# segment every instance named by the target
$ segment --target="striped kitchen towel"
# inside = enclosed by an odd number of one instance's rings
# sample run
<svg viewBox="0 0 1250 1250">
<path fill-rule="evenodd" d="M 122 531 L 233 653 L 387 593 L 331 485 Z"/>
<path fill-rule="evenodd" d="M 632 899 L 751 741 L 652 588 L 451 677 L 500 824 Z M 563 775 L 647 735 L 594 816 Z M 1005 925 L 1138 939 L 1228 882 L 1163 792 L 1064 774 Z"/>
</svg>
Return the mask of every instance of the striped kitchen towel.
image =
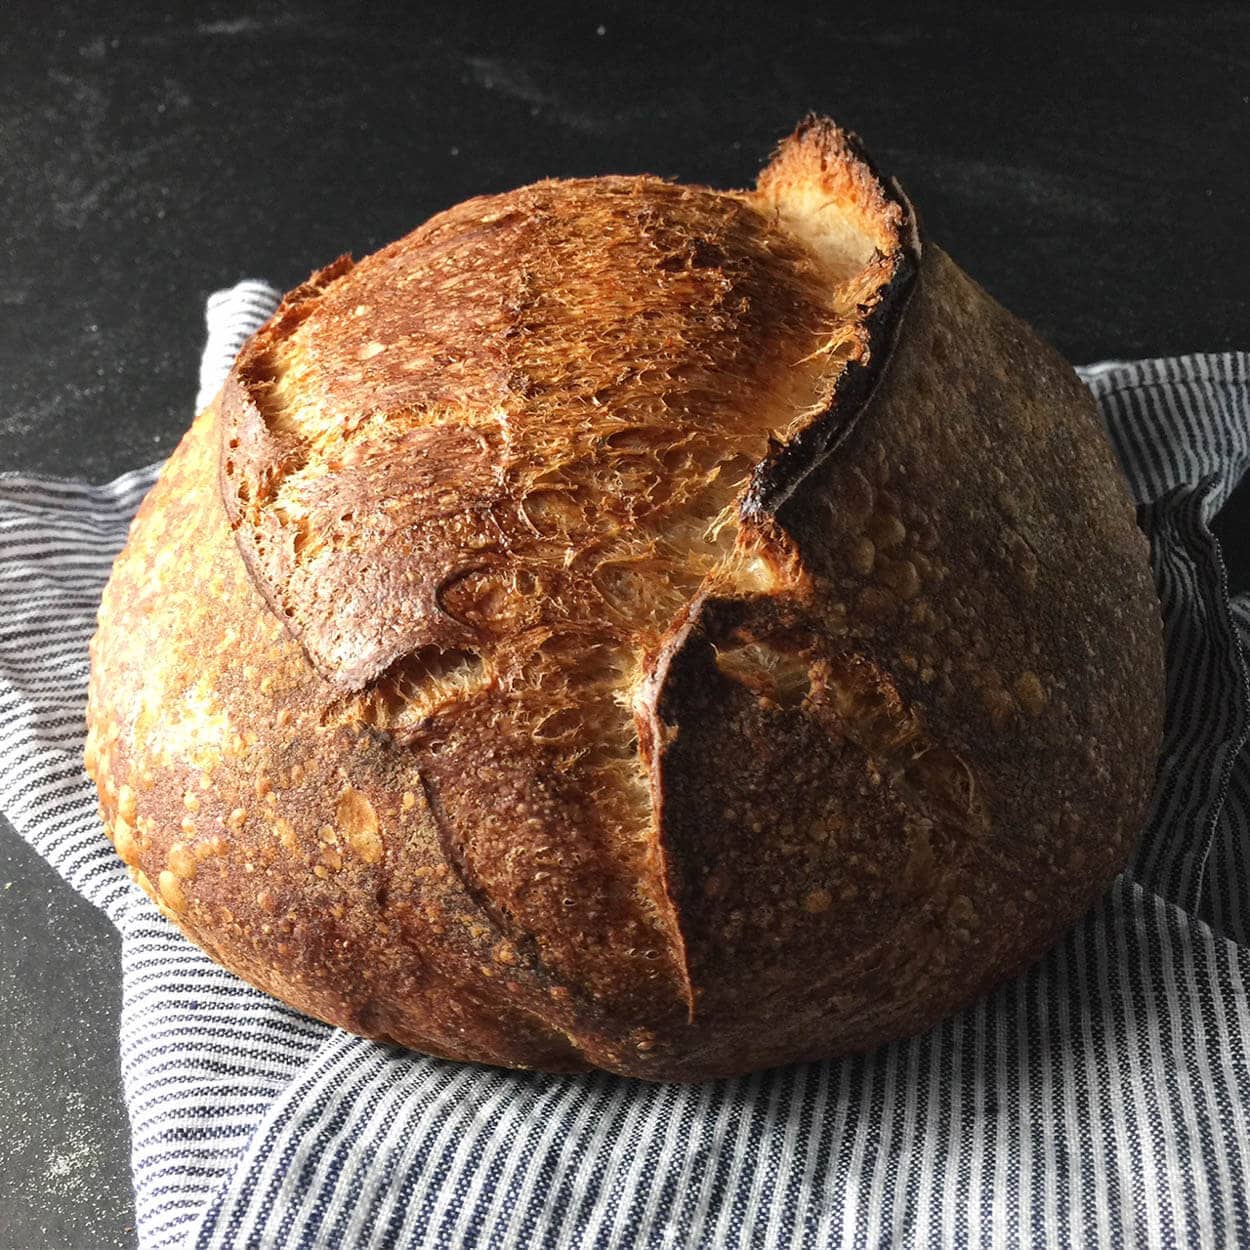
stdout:
<svg viewBox="0 0 1250 1250">
<path fill-rule="evenodd" d="M 1169 715 L 1153 814 L 1132 869 L 1041 962 L 994 994 L 923 1035 L 862 1056 L 691 1086 L 653 1085 L 601 1075 L 554 1077 L 448 1063 L 365 1041 L 303 1017 L 221 970 L 169 926 L 130 884 L 98 825 L 93 790 L 81 772 L 88 636 L 108 569 L 155 468 L 141 469 L 104 486 L 12 476 L 0 479 L 0 807 L 23 836 L 114 921 L 122 936 L 124 996 L 120 1041 L 131 1124 L 139 1242 L 144 1247 L 580 1247 L 584 1248 L 1250 1246 L 1250 760 L 1247 756 L 1249 600 L 1229 600 L 1221 556 L 1208 524 L 1250 461 L 1250 355 L 1220 355 L 1106 365 L 1087 372 L 1148 530 L 1167 625 Z M 212 298 L 200 402 L 215 389 L 242 341 L 274 305 L 275 293 L 253 282 Z"/>
</svg>

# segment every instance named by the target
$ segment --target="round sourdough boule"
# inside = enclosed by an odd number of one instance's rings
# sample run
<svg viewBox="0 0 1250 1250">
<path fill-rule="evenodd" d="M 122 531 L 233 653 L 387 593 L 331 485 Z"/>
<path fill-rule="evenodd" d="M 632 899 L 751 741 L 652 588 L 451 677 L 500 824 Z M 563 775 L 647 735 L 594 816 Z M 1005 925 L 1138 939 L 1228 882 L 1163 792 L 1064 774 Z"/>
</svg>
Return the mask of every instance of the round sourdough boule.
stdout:
<svg viewBox="0 0 1250 1250">
<path fill-rule="evenodd" d="M 552 181 L 458 205 L 359 264 L 341 259 L 297 289 L 246 347 L 219 397 L 198 417 L 142 506 L 104 597 L 92 653 L 87 760 L 116 849 L 164 914 L 224 965 L 302 1010 L 353 1031 L 454 1059 L 563 1071 L 594 1067 L 651 1079 L 699 1079 L 863 1048 L 922 1029 L 1038 956 L 1125 864 L 1147 804 L 1160 736 L 1163 647 L 1146 551 L 1088 394 L 1067 365 L 926 241 L 905 198 L 831 122 L 811 118 L 783 143 L 753 192 L 724 193 L 642 177 Z"/>
</svg>

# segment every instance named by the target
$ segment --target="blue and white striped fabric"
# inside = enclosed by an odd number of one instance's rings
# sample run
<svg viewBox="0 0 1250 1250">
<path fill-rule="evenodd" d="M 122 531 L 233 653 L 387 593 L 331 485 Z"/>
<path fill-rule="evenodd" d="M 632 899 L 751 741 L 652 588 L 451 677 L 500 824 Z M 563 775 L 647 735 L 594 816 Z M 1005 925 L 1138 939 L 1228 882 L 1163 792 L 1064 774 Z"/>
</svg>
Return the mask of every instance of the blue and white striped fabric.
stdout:
<svg viewBox="0 0 1250 1250">
<path fill-rule="evenodd" d="M 693 1086 L 652 1085 L 599 1075 L 560 1078 L 457 1065 L 366 1042 L 300 1016 L 218 968 L 174 931 L 129 883 L 98 827 L 93 792 L 80 770 L 88 638 L 98 597 L 132 512 L 156 473 L 149 467 L 101 487 L 18 477 L 0 478 L 0 806 L 22 835 L 113 920 L 122 934 L 124 998 L 120 1040 L 131 1123 L 139 1241 L 144 1248 L 651 1247 L 1250 1246 L 1250 759 L 1247 754 L 1250 600 L 1229 601 L 1220 553 L 1207 525 L 1250 460 L 1250 356 L 1227 354 L 1104 366 L 1087 372 L 1149 531 L 1168 630 L 1169 718 L 1153 818 L 1132 871 L 1031 971 L 929 1033 L 864 1056 Z M 272 308 L 273 293 L 258 283 L 213 297 L 201 400 L 208 397 L 247 334 Z"/>
</svg>

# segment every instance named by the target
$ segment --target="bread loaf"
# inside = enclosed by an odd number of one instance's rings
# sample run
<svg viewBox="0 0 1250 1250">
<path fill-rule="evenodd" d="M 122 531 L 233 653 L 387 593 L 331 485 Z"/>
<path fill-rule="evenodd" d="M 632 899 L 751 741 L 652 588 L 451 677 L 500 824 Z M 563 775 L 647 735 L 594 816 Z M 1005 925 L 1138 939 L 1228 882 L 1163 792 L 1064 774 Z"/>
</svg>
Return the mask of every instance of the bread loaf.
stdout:
<svg viewBox="0 0 1250 1250">
<path fill-rule="evenodd" d="M 92 653 L 87 760 L 115 848 L 164 914 L 227 968 L 308 1013 L 357 1033 L 455 1059 L 564 1072 L 596 1067 L 647 1079 L 701 1079 L 861 1049 L 923 1029 L 1039 956 L 1124 866 L 1146 809 L 1161 729 L 1161 628 L 1146 551 L 1089 396 L 1069 366 L 923 238 L 911 205 L 843 130 L 812 117 L 785 140 L 751 192 L 722 192 L 640 176 L 550 181 L 460 204 L 358 264 L 344 257 L 311 276 L 246 346 L 218 398 L 198 416 L 141 508 L 105 593 Z"/>
</svg>

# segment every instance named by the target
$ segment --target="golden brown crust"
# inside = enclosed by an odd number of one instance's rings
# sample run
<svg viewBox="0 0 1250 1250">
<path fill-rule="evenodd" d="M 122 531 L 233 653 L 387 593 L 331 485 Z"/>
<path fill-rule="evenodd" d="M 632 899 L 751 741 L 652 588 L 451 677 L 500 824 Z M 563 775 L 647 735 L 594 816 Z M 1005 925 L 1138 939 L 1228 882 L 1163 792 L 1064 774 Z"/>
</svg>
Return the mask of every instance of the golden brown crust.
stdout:
<svg viewBox="0 0 1250 1250">
<path fill-rule="evenodd" d="M 833 124 L 810 118 L 781 148 L 753 193 L 720 193 L 643 178 L 551 182 L 460 205 L 357 266 L 344 258 L 299 288 L 245 350 L 220 399 L 199 417 L 142 507 L 104 598 L 93 653 L 87 758 L 117 850 L 167 914 L 225 965 L 321 1019 L 441 1055 L 562 1071 L 591 1066 L 657 1079 L 715 1076 L 864 1046 L 920 1028 L 1039 952 L 1123 863 L 1144 807 L 1159 735 L 1161 638 L 1143 547 L 1088 397 L 1068 367 L 917 235 L 910 207 Z"/>
</svg>

